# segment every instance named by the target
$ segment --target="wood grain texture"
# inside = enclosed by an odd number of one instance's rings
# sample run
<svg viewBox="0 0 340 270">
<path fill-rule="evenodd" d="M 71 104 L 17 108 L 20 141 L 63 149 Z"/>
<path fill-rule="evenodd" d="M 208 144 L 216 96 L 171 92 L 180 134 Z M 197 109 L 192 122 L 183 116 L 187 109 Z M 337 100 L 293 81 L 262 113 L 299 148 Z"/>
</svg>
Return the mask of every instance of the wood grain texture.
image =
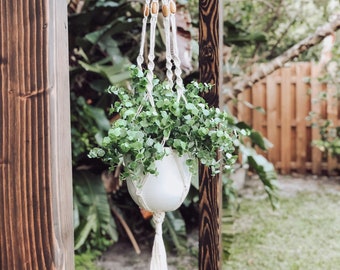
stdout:
<svg viewBox="0 0 340 270">
<path fill-rule="evenodd" d="M 327 85 L 327 119 L 331 121 L 336 126 L 338 119 L 340 119 L 340 115 L 338 115 L 338 107 L 340 107 L 338 103 L 339 102 L 337 98 L 337 90 L 338 92 L 336 85 L 330 83 L 330 84 Z M 338 160 L 330 154 L 328 154 L 327 163 L 327 170 L 329 175 L 336 175 L 336 169 Z"/>
<path fill-rule="evenodd" d="M 265 104 L 266 99 L 265 96 L 266 92 L 265 89 L 265 85 L 264 85 L 261 80 L 259 83 L 255 84 L 252 93 L 252 104 L 257 107 L 260 108 L 264 109 L 266 107 Z M 266 115 L 263 111 L 254 109 L 253 114 L 253 128 L 258 131 L 265 136 L 266 136 L 266 131 L 263 126 L 263 125 L 266 121 L 265 119 Z"/>
<path fill-rule="evenodd" d="M 281 111 L 281 173 L 285 174 L 289 173 L 290 162 L 292 157 L 291 150 L 292 131 L 291 130 L 292 108 L 292 91 L 290 78 L 291 72 L 290 68 L 286 67 L 282 69 L 282 78 L 281 85 L 282 89 L 281 93 L 281 105 L 280 103 Z"/>
<path fill-rule="evenodd" d="M 296 150 L 297 158 L 296 163 L 297 161 L 297 170 L 299 173 L 306 174 L 307 149 L 306 145 L 307 137 L 307 126 L 306 117 L 308 114 L 308 85 L 304 82 L 304 78 L 308 77 L 310 73 L 310 67 L 309 63 L 302 63 L 296 66 L 296 77 L 299 78 L 296 82 L 296 95 L 297 101 L 295 105 L 297 114 L 296 117 L 297 134 L 296 141 L 297 139 L 296 145 L 297 144 Z"/>
<path fill-rule="evenodd" d="M 279 94 L 278 85 L 276 81 L 272 79 L 268 76 L 266 79 L 266 93 L 267 91 L 266 98 L 267 98 L 266 102 L 266 106 L 267 128 L 267 137 L 269 141 L 273 144 L 273 149 L 270 151 L 268 151 L 268 159 L 277 161 L 279 156 L 280 150 L 280 145 L 278 136 L 279 132 L 278 125 L 278 111 L 279 106 L 278 102 L 279 98 Z M 281 70 L 278 70 L 273 73 L 273 76 L 279 76 L 277 75 Z"/>
<path fill-rule="evenodd" d="M 263 154 L 272 162 L 279 173 L 284 174 L 289 174 L 293 172 L 304 173 L 325 174 L 332 175 L 337 173 L 340 168 L 339 160 L 323 153 L 318 149 L 312 146 L 312 140 L 320 138 L 319 129 L 312 126 L 313 121 L 315 124 L 318 118 L 332 121 L 335 125 L 339 125 L 340 106 L 335 95 L 336 90 L 333 85 L 320 82 L 317 77 L 322 76 L 316 63 L 304 62 L 296 62 L 277 70 L 266 77 L 266 79 L 257 83 L 249 90 L 243 92 L 237 97 L 248 101 L 254 105 L 263 105 L 266 114 L 265 118 L 259 119 L 258 113 L 254 110 L 247 109 L 243 103 L 238 103 L 238 111 L 237 118 L 246 122 L 258 130 L 267 130 L 263 133 L 273 143 L 273 147 Z M 258 84 L 264 84 L 265 98 L 265 103 L 258 99 L 262 94 L 262 90 Z M 310 111 L 317 112 L 318 117 L 314 116 L 312 120 L 307 120 Z M 320 102 L 320 97 L 324 93 L 328 93 L 325 99 Z M 263 122 L 263 125 L 259 125 L 258 122 Z"/>
<path fill-rule="evenodd" d="M 320 75 L 320 67 L 316 65 L 313 65 L 311 69 L 311 78 L 312 76 L 311 83 L 311 109 L 316 115 L 320 115 L 321 113 L 321 105 L 319 99 L 319 95 L 321 91 L 322 87 L 318 79 Z M 318 175 L 320 175 L 322 168 L 321 169 L 322 159 L 322 154 L 321 152 L 318 148 L 314 147 L 312 149 L 312 173 Z M 312 128 L 312 141 L 315 140 L 319 140 L 320 138 L 320 134 L 318 129 L 316 128 Z"/>
<path fill-rule="evenodd" d="M 56 88 L 55 72 L 50 59 L 55 52 L 57 45 L 51 43 L 51 33 L 55 30 L 57 19 L 53 14 L 48 12 L 54 8 L 55 1 L 20 0 L 16 1 L 0 1 L 0 137 L 0 269 L 73 269 L 73 255 L 70 256 L 71 262 L 65 263 L 67 256 L 59 251 L 65 244 L 73 241 L 72 226 L 65 226 L 69 240 L 65 237 L 62 239 L 55 234 L 57 227 L 63 227 L 61 220 L 55 219 L 55 200 L 59 200 L 55 190 L 55 170 L 65 171 L 64 175 L 71 184 L 70 169 L 51 165 L 56 162 L 55 141 L 51 141 L 51 134 L 60 128 L 64 132 L 66 144 L 70 129 L 61 127 L 60 123 L 53 122 L 51 116 L 51 107 L 56 105 L 51 100 L 51 92 L 59 90 L 68 92 L 68 87 L 62 90 Z M 61 214 L 72 219 L 72 209 Z M 69 152 L 63 153 L 66 162 L 71 162 Z M 67 60 L 59 72 L 67 72 Z M 73 248 L 68 245 L 66 252 L 73 254 Z M 72 201 L 72 189 L 64 194 L 65 198 L 71 194 Z M 60 13 L 66 19 L 66 1 L 64 14 Z M 63 54 L 67 58 L 67 49 Z"/>
<path fill-rule="evenodd" d="M 199 270 L 214 270 L 221 269 L 221 255 L 222 251 L 221 236 L 221 222 L 222 200 L 222 183 L 219 175 L 212 177 L 210 171 L 204 166 L 200 165 L 199 173 L 200 175 L 200 204 L 199 202 L 200 212 L 199 241 Z M 222 1 L 216 0 L 201 0 L 199 3 L 199 61 L 200 81 L 213 84 L 214 86 L 211 92 L 204 96 L 211 106 L 219 107 L 219 93 L 221 88 L 222 78 L 222 72 L 221 68 L 223 38 L 222 33 Z"/>
<path fill-rule="evenodd" d="M 53 194 L 52 201 L 53 205 L 54 235 L 55 243 L 54 258 L 57 269 L 74 269 L 74 247 L 73 224 L 73 206 L 73 202 L 72 179 L 71 131 L 71 121 L 69 83 L 68 40 L 67 1 L 54 0 L 50 0 L 49 13 L 50 18 L 52 18 L 49 37 L 50 45 L 49 59 L 50 75 L 49 74 L 51 92 L 49 98 L 50 103 L 51 145 L 51 151 L 52 155 L 50 160 Z"/>
<path fill-rule="evenodd" d="M 244 121 L 246 123 L 252 123 L 252 119 L 253 115 L 252 113 L 252 109 L 247 106 L 246 106 L 244 102 L 250 103 L 251 105 L 252 101 L 251 96 L 251 91 L 249 88 L 238 95 L 238 99 L 242 101 L 240 102 L 238 102 L 238 118 L 240 121 Z"/>
</svg>

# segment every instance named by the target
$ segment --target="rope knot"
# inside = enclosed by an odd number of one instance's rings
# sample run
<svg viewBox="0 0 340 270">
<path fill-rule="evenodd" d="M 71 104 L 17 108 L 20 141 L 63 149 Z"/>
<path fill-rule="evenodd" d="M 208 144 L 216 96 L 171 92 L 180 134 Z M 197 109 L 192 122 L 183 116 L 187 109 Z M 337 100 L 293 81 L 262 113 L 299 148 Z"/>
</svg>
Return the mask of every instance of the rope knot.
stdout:
<svg viewBox="0 0 340 270">
<path fill-rule="evenodd" d="M 165 212 L 155 212 L 153 215 L 153 221 L 155 225 L 156 236 L 157 235 L 162 235 L 162 226 L 165 216 Z"/>
</svg>

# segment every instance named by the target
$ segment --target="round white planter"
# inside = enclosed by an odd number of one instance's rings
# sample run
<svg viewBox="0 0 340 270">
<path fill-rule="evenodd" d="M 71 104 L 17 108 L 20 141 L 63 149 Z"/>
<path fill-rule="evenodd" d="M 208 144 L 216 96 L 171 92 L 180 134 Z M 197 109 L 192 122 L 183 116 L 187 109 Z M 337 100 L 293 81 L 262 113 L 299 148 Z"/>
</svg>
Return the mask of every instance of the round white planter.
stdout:
<svg viewBox="0 0 340 270">
<path fill-rule="evenodd" d="M 142 175 L 138 181 L 127 180 L 128 191 L 135 202 L 143 209 L 153 212 L 163 212 L 172 211 L 178 208 L 183 202 L 188 193 L 190 187 L 191 177 L 192 175 L 186 163 L 186 156 L 179 157 L 175 152 L 171 150 L 169 155 L 164 157 L 161 161 L 156 161 L 156 166 L 159 173 L 158 175 Z"/>
</svg>

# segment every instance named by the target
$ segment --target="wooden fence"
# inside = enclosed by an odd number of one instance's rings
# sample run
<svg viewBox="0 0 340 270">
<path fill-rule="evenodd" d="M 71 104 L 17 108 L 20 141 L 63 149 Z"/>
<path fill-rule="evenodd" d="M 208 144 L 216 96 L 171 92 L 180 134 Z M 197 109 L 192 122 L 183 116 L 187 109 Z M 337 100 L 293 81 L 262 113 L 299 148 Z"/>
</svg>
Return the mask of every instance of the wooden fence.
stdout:
<svg viewBox="0 0 340 270">
<path fill-rule="evenodd" d="M 233 108 L 233 112 L 241 120 L 252 125 L 254 129 L 258 130 L 272 142 L 274 146 L 265 155 L 275 166 L 281 174 L 288 174 L 292 172 L 302 173 L 325 174 L 335 174 L 336 170 L 340 169 L 340 161 L 311 146 L 312 141 L 320 138 L 319 129 L 312 127 L 312 122 L 307 119 L 310 111 L 320 114 L 322 119 L 328 119 L 338 126 L 340 125 L 340 104 L 335 96 L 337 88 L 333 85 L 328 85 L 319 81 L 320 74 L 318 65 L 312 63 L 300 62 L 298 63 L 293 63 L 276 71 L 272 74 L 254 85 L 253 88 L 245 91 L 239 95 L 239 99 L 260 107 L 264 109 L 264 111 L 249 108 L 244 102 L 239 102 L 237 106 Z M 321 94 L 325 94 L 325 98 L 321 102 L 319 98 Z"/>
</svg>

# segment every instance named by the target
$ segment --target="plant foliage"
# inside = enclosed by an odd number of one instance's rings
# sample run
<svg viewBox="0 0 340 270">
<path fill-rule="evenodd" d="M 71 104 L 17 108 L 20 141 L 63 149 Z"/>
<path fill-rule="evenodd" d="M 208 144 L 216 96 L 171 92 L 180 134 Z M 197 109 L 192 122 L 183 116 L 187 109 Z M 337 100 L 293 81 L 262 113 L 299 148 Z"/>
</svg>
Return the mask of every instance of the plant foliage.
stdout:
<svg viewBox="0 0 340 270">
<path fill-rule="evenodd" d="M 108 113 L 109 106 L 117 100 L 117 96 L 104 92 L 109 86 L 123 84 L 129 76 L 128 67 L 136 60 L 140 40 L 142 13 L 142 4 L 138 1 L 112 0 L 86 0 L 82 1 L 71 1 L 69 11 L 70 82 L 71 90 L 72 128 L 72 145 L 74 173 L 74 184 L 75 230 L 76 244 L 82 243 L 77 252 L 98 247 L 104 247 L 118 237 L 113 237 L 117 232 L 112 220 L 112 226 L 102 227 L 101 234 L 97 229 L 102 220 L 108 225 L 107 214 L 105 219 L 93 212 L 100 206 L 96 203 L 101 202 L 100 208 L 106 208 L 105 213 L 109 213 L 107 200 L 98 174 L 107 167 L 98 160 L 88 159 L 87 155 L 89 150 L 99 145 L 109 130 L 111 118 Z M 226 3 L 228 10 L 232 10 L 233 17 L 225 16 L 225 31 L 230 38 L 224 41 L 229 45 L 245 46 L 244 50 L 249 56 L 253 50 L 254 44 L 262 44 L 263 51 L 269 51 L 266 46 L 268 39 L 268 33 L 259 27 L 264 24 L 254 23 L 249 28 L 249 21 L 264 17 L 257 15 L 267 8 L 260 3 L 252 3 L 245 1 L 241 3 Z M 195 32 L 198 25 L 198 0 L 182 0 L 177 3 L 185 5 L 190 11 L 193 21 L 191 32 Z M 184 207 L 191 207 L 198 203 L 198 183 L 195 187 L 190 190 L 190 195 L 186 200 Z M 157 50 L 162 43 L 160 36 L 156 36 L 156 68 L 164 66 L 164 55 Z M 187 138 L 173 139 L 172 144 L 176 144 L 180 152 L 190 147 L 184 143 Z M 172 226 L 176 232 L 168 235 L 176 236 L 181 235 L 183 227 L 177 226 Z M 187 109 L 182 102 L 180 109 L 196 111 L 190 104 Z M 277 14 L 267 11 L 268 21 Z M 197 211 L 186 211 L 187 216 L 197 215 Z M 188 94 L 196 90 L 197 85 L 193 84 Z M 187 78 L 197 78 L 197 73 L 193 72 Z M 72 9 L 72 2 L 81 2 L 78 6 Z M 198 58 L 195 54 L 193 66 L 197 66 Z M 87 219 L 89 215 L 98 220 L 94 221 Z M 226 193 L 230 192 L 229 185 L 224 188 Z M 218 137 L 216 132 L 216 139 L 221 141 L 223 136 Z M 240 151 L 237 144 L 235 153 Z M 160 126 L 165 127 L 160 118 Z M 126 193 L 118 191 L 118 196 Z M 81 199 L 85 195 L 89 197 L 85 200 Z M 184 243 L 173 239 L 174 243 Z M 182 217 L 176 214 L 176 220 Z M 231 130 L 233 123 L 233 119 L 230 123 Z M 183 217 L 187 221 L 191 217 Z M 261 12 L 254 12 L 259 8 Z M 163 84 L 157 83 L 159 88 Z M 207 130 L 201 130 L 204 134 Z M 200 157 L 204 156 L 202 151 Z M 123 212 L 127 210 L 122 208 Z M 276 28 L 275 24 L 272 29 Z"/>
<path fill-rule="evenodd" d="M 74 174 L 74 204 L 75 250 L 79 252 L 93 249 L 96 250 L 103 251 L 115 241 L 117 241 L 118 237 L 116 230 L 116 226 L 111 214 L 109 206 L 107 202 L 107 196 L 103 187 L 100 177 L 88 172 L 80 171 L 76 171 Z"/>
<path fill-rule="evenodd" d="M 108 92 L 117 95 L 120 101 L 114 103 L 111 111 L 120 114 L 120 118 L 112 124 L 107 136 L 103 140 L 101 148 L 95 148 L 90 153 L 91 157 L 100 158 L 109 163 L 112 170 L 122 164 L 125 170 L 120 174 L 122 179 L 130 178 L 137 179 L 142 174 L 156 174 L 155 161 L 163 158 L 167 153 L 166 146 L 176 150 L 180 156 L 189 154 L 187 164 L 194 172 L 195 159 L 199 159 L 202 164 L 210 167 L 213 175 L 219 173 L 222 165 L 225 170 L 230 170 L 237 157 L 231 155 L 234 151 L 234 141 L 239 130 L 235 127 L 233 117 L 217 108 L 211 108 L 199 94 L 209 89 L 208 85 L 194 82 L 186 86 L 185 97 L 179 99 L 178 94 L 170 88 L 167 82 L 161 82 L 157 79 L 154 79 L 153 97 L 155 106 L 153 107 L 147 98 L 146 91 L 147 79 L 141 70 L 132 67 L 132 91 L 119 87 L 113 86 L 109 88 Z M 217 150 L 220 154 L 220 159 L 216 159 Z"/>
</svg>

